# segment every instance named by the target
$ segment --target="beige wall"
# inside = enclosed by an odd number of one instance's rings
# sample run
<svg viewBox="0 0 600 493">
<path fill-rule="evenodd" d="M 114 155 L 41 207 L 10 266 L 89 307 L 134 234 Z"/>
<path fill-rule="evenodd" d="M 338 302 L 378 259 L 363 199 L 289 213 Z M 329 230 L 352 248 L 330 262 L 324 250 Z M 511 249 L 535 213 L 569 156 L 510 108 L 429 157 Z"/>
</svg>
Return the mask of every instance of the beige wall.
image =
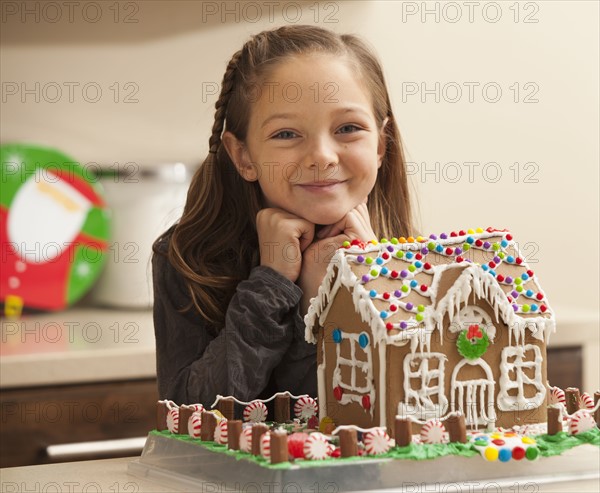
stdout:
<svg viewBox="0 0 600 493">
<path fill-rule="evenodd" d="M 383 62 L 407 153 L 409 168 L 419 200 L 421 230 L 425 232 L 493 225 L 512 229 L 556 307 L 598 312 L 598 131 L 598 2 L 583 1 L 491 2 L 386 2 L 281 2 L 227 3 L 228 15 L 221 2 L 120 2 L 79 2 L 71 7 L 62 2 L 24 2 L 31 13 L 23 13 L 23 2 L 2 2 L 2 89 L 1 140 L 38 142 L 58 147 L 83 162 L 136 162 L 142 166 L 177 161 L 197 164 L 205 155 L 216 96 L 206 93 L 220 82 L 227 60 L 251 33 L 285 23 L 282 17 L 363 35 L 376 48 Z M 23 83 L 33 93 L 23 94 Z"/>
</svg>

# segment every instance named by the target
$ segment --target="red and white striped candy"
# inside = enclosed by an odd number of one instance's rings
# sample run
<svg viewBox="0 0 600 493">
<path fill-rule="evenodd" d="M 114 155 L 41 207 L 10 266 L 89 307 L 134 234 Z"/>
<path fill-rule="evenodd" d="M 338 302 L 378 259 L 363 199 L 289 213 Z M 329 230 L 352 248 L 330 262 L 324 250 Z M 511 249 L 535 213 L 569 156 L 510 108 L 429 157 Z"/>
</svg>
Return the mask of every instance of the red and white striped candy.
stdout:
<svg viewBox="0 0 600 493">
<path fill-rule="evenodd" d="M 270 459 L 270 432 L 265 432 L 267 433 L 262 434 L 260 440 L 260 450 L 261 456 L 265 458 L 266 459 Z"/>
<path fill-rule="evenodd" d="M 363 440 L 366 452 L 370 455 L 376 455 L 383 454 L 389 451 L 391 444 L 391 440 L 389 436 L 386 431 L 382 428 L 377 428 L 369 432 L 365 433 Z"/>
<path fill-rule="evenodd" d="M 429 444 L 443 443 L 445 439 L 445 433 L 446 431 L 444 425 L 437 419 L 433 419 L 428 421 L 422 426 L 420 434 L 421 442 Z"/>
<path fill-rule="evenodd" d="M 170 432 L 174 434 L 178 434 L 179 424 L 179 408 L 173 408 L 168 411 L 166 418 L 167 427 Z"/>
<path fill-rule="evenodd" d="M 228 420 L 224 418 L 219 421 L 215 429 L 214 438 L 214 442 L 225 445 L 228 443 Z"/>
<path fill-rule="evenodd" d="M 579 408 L 581 409 L 585 409 L 590 410 L 594 408 L 595 407 L 594 400 L 589 394 L 585 392 L 581 394 L 579 402 Z"/>
<path fill-rule="evenodd" d="M 549 403 L 550 405 L 554 405 L 559 404 L 566 405 L 566 401 L 565 392 L 561 389 L 557 387 L 551 387 L 550 392 L 549 399 Z"/>
<path fill-rule="evenodd" d="M 315 460 L 322 460 L 328 458 L 330 454 L 329 448 L 329 444 L 326 436 L 319 432 L 315 432 L 310 434 L 304 443 L 304 455 L 306 459 Z"/>
<path fill-rule="evenodd" d="M 188 434 L 193 438 L 200 438 L 201 432 L 201 412 L 193 412 L 188 421 L 188 426 L 187 424 Z"/>
<path fill-rule="evenodd" d="M 307 420 L 314 416 L 318 413 L 318 407 L 317 403 L 315 399 L 309 396 L 302 396 L 295 402 L 294 409 L 295 417 L 303 420 Z"/>
<path fill-rule="evenodd" d="M 243 413 L 244 420 L 255 423 L 264 422 L 267 416 L 267 409 L 265 404 L 261 401 L 255 400 L 246 406 Z"/>
<path fill-rule="evenodd" d="M 198 412 L 200 413 L 205 410 L 204 406 L 202 404 L 198 403 L 199 404 L 193 404 L 186 406 L 189 408 L 193 408 L 194 410 L 194 412 Z"/>
<path fill-rule="evenodd" d="M 587 410 L 579 410 L 573 414 L 569 422 L 569 433 L 572 435 L 576 435 L 593 429 L 596 425 L 593 415 Z"/>
<path fill-rule="evenodd" d="M 249 453 L 251 452 L 252 444 L 252 427 L 248 426 L 243 429 L 240 435 L 239 445 L 241 451 Z"/>
</svg>

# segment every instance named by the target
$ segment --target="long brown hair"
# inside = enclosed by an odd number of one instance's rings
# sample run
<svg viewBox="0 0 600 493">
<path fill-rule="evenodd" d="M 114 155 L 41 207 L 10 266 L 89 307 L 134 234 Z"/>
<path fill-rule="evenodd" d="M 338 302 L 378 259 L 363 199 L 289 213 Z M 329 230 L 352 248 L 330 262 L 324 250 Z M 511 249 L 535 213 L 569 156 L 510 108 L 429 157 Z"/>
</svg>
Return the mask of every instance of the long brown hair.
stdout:
<svg viewBox="0 0 600 493">
<path fill-rule="evenodd" d="M 381 65 L 367 45 L 355 35 L 341 35 L 316 26 L 293 25 L 262 32 L 250 38 L 228 63 L 222 82 L 220 95 L 215 105 L 215 117 L 209 142 L 209 154 L 192 179 L 183 214 L 171 233 L 168 250 L 168 259 L 186 281 L 192 302 L 187 308 L 195 307 L 202 316 L 218 328 L 223 328 L 226 310 L 239 282 L 248 277 L 252 268 L 260 263 L 255 218 L 262 205 L 262 196 L 258 182 L 248 182 L 241 177 L 220 140 L 224 130 L 232 132 L 238 140 L 245 142 L 251 107 L 249 93 L 265 78 L 276 63 L 297 56 L 315 53 L 324 53 L 345 57 L 356 66 L 371 97 L 376 122 L 380 128 L 387 117 L 386 133 L 387 147 L 374 188 L 368 199 L 368 207 L 374 232 L 381 236 L 408 236 L 412 231 L 410 199 L 404 157 L 398 127 L 393 114 Z M 159 254 L 158 243 L 167 239 L 163 236 L 154 243 L 154 252 Z"/>
</svg>

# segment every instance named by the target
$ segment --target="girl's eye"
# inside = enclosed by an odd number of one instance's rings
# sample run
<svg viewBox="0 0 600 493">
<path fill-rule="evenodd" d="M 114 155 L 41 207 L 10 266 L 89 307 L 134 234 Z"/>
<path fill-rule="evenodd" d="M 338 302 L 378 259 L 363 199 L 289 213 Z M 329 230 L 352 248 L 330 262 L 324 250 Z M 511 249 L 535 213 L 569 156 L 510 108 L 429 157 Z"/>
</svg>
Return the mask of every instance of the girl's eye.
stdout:
<svg viewBox="0 0 600 493">
<path fill-rule="evenodd" d="M 294 138 L 296 136 L 295 132 L 287 130 L 283 130 L 274 135 L 273 138 L 277 139 L 281 139 L 285 140 Z"/>
<path fill-rule="evenodd" d="M 348 124 L 343 126 L 338 130 L 338 133 L 346 134 L 349 133 L 353 133 L 361 129 L 357 126 L 353 124 Z"/>
</svg>

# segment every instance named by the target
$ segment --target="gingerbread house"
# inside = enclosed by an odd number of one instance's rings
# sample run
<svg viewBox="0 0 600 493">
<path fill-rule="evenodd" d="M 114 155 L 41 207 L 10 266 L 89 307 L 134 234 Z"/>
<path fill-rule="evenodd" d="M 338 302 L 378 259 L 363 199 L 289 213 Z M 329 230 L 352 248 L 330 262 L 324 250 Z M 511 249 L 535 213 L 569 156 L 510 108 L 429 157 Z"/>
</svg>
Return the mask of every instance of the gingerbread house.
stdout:
<svg viewBox="0 0 600 493">
<path fill-rule="evenodd" d="M 330 416 L 338 425 L 353 424 L 364 427 L 386 426 L 390 432 L 396 415 L 409 416 L 417 420 L 443 418 L 455 410 L 463 413 L 469 426 L 475 428 L 509 427 L 518 424 L 538 423 L 546 421 L 546 350 L 549 334 L 555 330 L 554 316 L 533 272 L 523 258 L 511 234 L 507 230 L 477 229 L 436 236 L 393 239 L 367 243 L 355 241 L 338 250 L 332 258 L 323 282 L 305 317 L 307 341 L 318 344 L 318 382 L 320 417 Z"/>
</svg>

